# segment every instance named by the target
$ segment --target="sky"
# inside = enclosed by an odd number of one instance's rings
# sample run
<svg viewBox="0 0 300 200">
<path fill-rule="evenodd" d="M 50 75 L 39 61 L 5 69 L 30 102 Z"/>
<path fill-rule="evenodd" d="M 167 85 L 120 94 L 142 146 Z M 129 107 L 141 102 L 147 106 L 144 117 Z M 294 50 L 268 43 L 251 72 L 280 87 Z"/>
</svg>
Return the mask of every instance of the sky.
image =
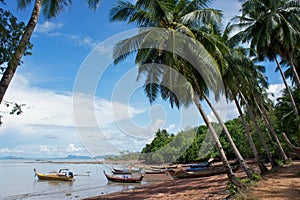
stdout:
<svg viewBox="0 0 300 200">
<path fill-rule="evenodd" d="M 134 58 L 129 56 L 125 61 L 114 66 L 111 54 L 114 44 L 121 39 L 134 35 L 137 31 L 135 25 L 129 25 L 124 22 L 109 22 L 109 10 L 115 5 L 116 0 L 102 0 L 99 8 L 95 11 L 89 10 L 85 1 L 74 1 L 71 8 L 65 10 L 58 17 L 48 20 L 41 16 L 31 39 L 33 45 L 32 56 L 23 57 L 23 63 L 18 69 L 4 97 L 4 101 L 25 104 L 22 115 L 9 115 L 10 107 L 6 107 L 2 104 L 0 108 L 3 124 L 0 128 L 0 158 L 11 155 L 34 158 L 64 157 L 68 155 L 87 155 L 92 156 L 116 154 L 122 150 L 139 151 L 154 138 L 155 132 L 159 129 L 166 129 L 170 133 L 175 133 L 204 123 L 193 104 L 186 108 L 172 109 L 167 102 L 159 101 L 150 104 L 143 91 L 143 80 L 136 81 L 137 69 L 134 63 Z M 213 0 L 211 7 L 223 10 L 224 14 L 224 25 L 234 16 L 238 15 L 241 3 L 237 0 Z M 279 75 L 274 73 L 273 63 L 266 63 L 270 86 L 269 91 L 278 96 L 283 86 Z M 8 1 L 2 7 L 9 10 L 20 20 L 27 22 L 31 14 L 32 6 L 24 10 L 18 10 L 15 1 Z M 222 114 L 223 120 L 230 119 L 237 116 L 237 112 L 233 104 L 221 101 L 214 104 Z M 210 110 L 206 109 L 210 119 L 214 118 Z"/>
</svg>

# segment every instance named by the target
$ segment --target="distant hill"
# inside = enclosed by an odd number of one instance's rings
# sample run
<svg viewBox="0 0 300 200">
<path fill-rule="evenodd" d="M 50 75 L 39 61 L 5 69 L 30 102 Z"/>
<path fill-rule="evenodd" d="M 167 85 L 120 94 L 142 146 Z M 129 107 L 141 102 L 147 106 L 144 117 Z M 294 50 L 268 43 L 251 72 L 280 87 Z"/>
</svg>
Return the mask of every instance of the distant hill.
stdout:
<svg viewBox="0 0 300 200">
<path fill-rule="evenodd" d="M 102 160 L 106 158 L 107 157 L 113 157 L 116 155 L 105 155 L 92 157 L 90 156 L 83 156 L 73 155 L 69 155 L 61 159 L 102 159 Z"/>
<path fill-rule="evenodd" d="M 5 157 L 1 157 L 0 159 L 25 159 L 22 157 L 11 156 L 7 156 Z"/>
<path fill-rule="evenodd" d="M 98 159 L 103 160 L 107 157 L 113 157 L 116 155 L 107 155 L 91 157 L 92 156 L 85 156 L 73 155 L 69 155 L 65 157 L 49 158 L 42 158 L 45 159 L 80 159 L 84 160 L 89 159 Z M 0 159 L 37 159 L 35 158 L 30 158 L 18 157 L 10 155 L 11 156 L 0 157 Z"/>
<path fill-rule="evenodd" d="M 67 155 L 69 156 L 62 158 L 65 159 L 94 159 L 92 157 L 88 156 L 83 156 L 71 155 Z"/>
</svg>

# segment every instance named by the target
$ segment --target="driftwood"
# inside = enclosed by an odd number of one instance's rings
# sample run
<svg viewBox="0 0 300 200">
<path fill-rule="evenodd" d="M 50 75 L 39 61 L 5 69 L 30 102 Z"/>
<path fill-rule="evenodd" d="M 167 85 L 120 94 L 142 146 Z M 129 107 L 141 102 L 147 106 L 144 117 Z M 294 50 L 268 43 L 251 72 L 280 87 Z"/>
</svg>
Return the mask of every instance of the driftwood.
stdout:
<svg viewBox="0 0 300 200">
<path fill-rule="evenodd" d="M 300 159 L 300 147 L 297 147 L 292 144 L 288 138 L 285 133 L 282 133 L 284 139 L 288 145 L 290 149 L 294 152 L 299 159 Z"/>
</svg>

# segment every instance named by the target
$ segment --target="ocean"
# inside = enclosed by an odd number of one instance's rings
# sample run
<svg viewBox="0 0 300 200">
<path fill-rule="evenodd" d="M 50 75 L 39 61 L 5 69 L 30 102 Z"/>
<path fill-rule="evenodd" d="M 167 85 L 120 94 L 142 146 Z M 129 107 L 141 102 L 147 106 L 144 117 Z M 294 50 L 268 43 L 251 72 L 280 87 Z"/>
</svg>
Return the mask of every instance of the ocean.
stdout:
<svg viewBox="0 0 300 200">
<path fill-rule="evenodd" d="M 134 184 L 112 183 L 107 181 L 102 171 L 105 170 L 110 174 L 111 166 L 104 164 L 75 164 L 71 162 L 78 162 L 78 160 L 53 160 L 66 163 L 55 163 L 39 161 L 23 159 L 7 159 L 9 160 L 2 159 L 0 162 L 0 199 L 10 200 L 21 199 L 29 200 L 52 199 L 79 199 L 106 194 L 119 191 L 132 189 L 137 186 L 144 183 Z M 74 182 L 50 181 L 44 181 L 38 180 L 33 171 L 35 167 L 39 173 L 48 173 L 51 171 L 57 171 L 61 168 L 69 168 L 77 175 Z M 89 162 L 94 160 L 84 160 Z M 114 167 L 123 167 L 115 165 Z"/>
</svg>

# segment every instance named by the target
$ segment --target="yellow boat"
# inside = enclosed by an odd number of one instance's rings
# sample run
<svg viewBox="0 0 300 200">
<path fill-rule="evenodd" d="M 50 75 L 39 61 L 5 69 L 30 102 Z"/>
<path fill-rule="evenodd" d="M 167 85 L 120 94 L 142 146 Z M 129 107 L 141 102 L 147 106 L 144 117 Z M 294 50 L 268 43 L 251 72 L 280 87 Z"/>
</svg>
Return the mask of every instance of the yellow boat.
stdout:
<svg viewBox="0 0 300 200">
<path fill-rule="evenodd" d="M 68 169 L 60 169 L 58 173 L 55 173 L 43 174 L 36 171 L 38 170 L 34 169 L 35 175 L 41 180 L 48 180 L 65 181 L 72 181 L 74 180 L 74 176 L 73 172 L 72 172 Z"/>
</svg>

